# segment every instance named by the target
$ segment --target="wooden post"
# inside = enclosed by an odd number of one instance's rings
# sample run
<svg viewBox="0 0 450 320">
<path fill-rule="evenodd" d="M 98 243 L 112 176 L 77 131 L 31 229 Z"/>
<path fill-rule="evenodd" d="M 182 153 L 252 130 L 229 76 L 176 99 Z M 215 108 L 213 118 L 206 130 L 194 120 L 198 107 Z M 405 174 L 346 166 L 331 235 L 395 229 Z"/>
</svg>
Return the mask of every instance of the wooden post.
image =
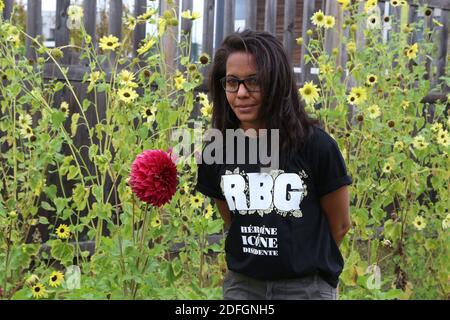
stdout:
<svg viewBox="0 0 450 320">
<path fill-rule="evenodd" d="M 224 38 L 235 31 L 235 1 L 233 0 L 227 0 L 225 1 L 224 14 Z"/>
<path fill-rule="evenodd" d="M 213 53 L 213 47 L 214 25 L 214 10 L 215 0 L 204 0 L 203 28 L 202 51 L 208 54 L 212 57 Z"/>
<path fill-rule="evenodd" d="M 276 33 L 276 25 L 277 5 L 277 0 L 266 0 L 265 7 L 265 15 L 264 30 L 269 32 L 275 35 Z"/>
<path fill-rule="evenodd" d="M 224 21 L 225 1 L 227 0 L 217 0 L 215 4 L 216 7 L 215 12 L 216 10 L 215 25 L 215 35 L 214 46 L 213 51 L 214 49 L 219 47 L 222 42 L 224 38 Z"/>
<path fill-rule="evenodd" d="M 303 7 L 302 31 L 302 37 L 304 42 L 301 48 L 301 82 L 302 86 L 306 81 L 309 81 L 311 77 L 311 63 L 306 63 L 304 58 L 306 54 L 309 54 L 306 49 L 306 46 L 309 42 L 309 37 L 307 34 L 307 30 L 311 28 L 312 23 L 310 19 L 314 12 L 315 6 L 314 0 L 304 0 Z"/>
<path fill-rule="evenodd" d="M 286 50 L 288 57 L 293 65 L 293 58 L 295 46 L 295 37 L 294 32 L 295 22 L 296 0 L 285 0 L 284 9 L 284 25 L 283 40 L 283 44 Z"/>
<path fill-rule="evenodd" d="M 109 8 L 110 12 L 108 28 L 109 34 L 116 36 L 120 41 L 122 37 L 122 27 L 121 29 L 122 21 L 122 12 L 123 14 L 122 5 L 122 0 L 111 0 L 110 2 L 110 6 Z"/>
<path fill-rule="evenodd" d="M 366 28 L 365 21 L 361 21 L 358 25 L 356 35 L 356 45 L 358 49 L 361 49 L 365 47 L 365 42 L 364 31 Z M 362 14 L 364 11 L 364 7 L 365 3 L 363 2 L 359 2 L 358 10 L 358 14 Z"/>
<path fill-rule="evenodd" d="M 423 39 L 427 42 L 431 40 L 430 38 L 430 34 L 428 34 L 432 31 L 433 27 L 432 18 L 434 14 L 433 12 L 428 16 L 424 15 L 423 20 Z M 433 80 L 431 59 L 426 56 L 422 58 L 424 58 L 425 59 L 425 71 L 426 71 L 425 75 L 425 79 L 431 80 L 430 81 L 430 87 L 432 88 L 434 87 Z M 434 9 L 429 8 L 432 10 Z"/>
<path fill-rule="evenodd" d="M 186 39 L 186 40 L 191 46 L 191 41 L 192 21 L 188 19 L 181 18 L 181 39 Z M 193 1 L 191 0 L 183 0 L 182 3 L 182 12 L 189 10 L 192 12 L 193 8 Z M 177 51 L 176 55 L 179 56 L 182 54 L 180 46 L 176 46 Z M 178 69 L 183 72 L 186 68 L 179 63 L 178 64 Z M 185 53 L 188 54 L 188 52 Z"/>
<path fill-rule="evenodd" d="M 446 60 L 447 54 L 447 47 L 449 39 L 449 20 L 450 10 L 445 10 L 443 9 L 441 13 L 443 26 L 440 35 L 439 39 L 440 47 L 438 53 L 437 60 L 436 65 L 437 63 L 437 73 L 438 83 L 442 85 L 443 92 L 449 92 L 450 88 L 443 79 L 438 79 L 444 75 L 445 71 Z"/>
<path fill-rule="evenodd" d="M 176 68 L 176 48 L 178 41 L 178 27 L 168 26 L 167 27 L 162 39 L 164 50 L 165 60 L 167 68 L 168 73 L 174 72 Z M 161 10 L 163 14 L 166 10 L 171 11 L 174 7 L 176 11 L 178 11 L 179 5 L 179 0 L 174 0 L 170 4 L 165 1 L 161 1 Z"/>
<path fill-rule="evenodd" d="M 93 43 L 96 43 L 96 10 L 97 9 L 96 2 L 98 0 L 84 0 L 83 2 L 84 22 L 84 26 L 88 35 L 90 35 Z"/>
<path fill-rule="evenodd" d="M 27 34 L 34 38 L 38 36 L 38 35 L 42 35 L 42 13 L 41 6 L 42 8 L 41 0 L 27 0 L 27 26 L 26 28 Z M 32 46 L 33 42 L 27 38 L 26 41 L 26 55 L 28 59 L 36 60 L 36 52 Z"/>
<path fill-rule="evenodd" d="M 137 50 L 140 46 L 141 42 L 145 37 L 146 29 L 146 25 L 144 24 L 137 24 L 136 27 L 134 31 L 133 46 L 133 56 L 137 58 Z M 135 0 L 134 15 L 136 18 L 142 14 L 146 12 L 146 0 Z"/>
<path fill-rule="evenodd" d="M 13 0 L 4 0 L 4 4 L 5 6 L 3 12 L 3 19 L 8 20 L 11 18 L 12 11 L 13 5 Z"/>
<path fill-rule="evenodd" d="M 70 0 L 57 0 L 56 5 L 55 29 L 55 47 L 63 46 L 69 44 L 69 30 L 67 24 L 67 10 L 70 4 Z M 62 50 L 64 54 L 63 58 L 59 60 L 64 64 L 70 63 L 70 53 L 67 48 Z"/>
<path fill-rule="evenodd" d="M 339 37 L 342 31 L 342 22 L 343 18 L 342 11 L 338 7 L 338 3 L 334 0 L 327 0 L 326 3 L 325 15 L 329 15 L 335 17 L 335 26 L 329 29 L 325 29 L 325 49 L 328 54 L 331 55 L 333 49 L 338 47 L 339 43 Z"/>
<path fill-rule="evenodd" d="M 251 29 L 254 30 L 256 30 L 257 20 L 257 0 L 247 0 L 246 17 L 246 26 Z"/>
</svg>

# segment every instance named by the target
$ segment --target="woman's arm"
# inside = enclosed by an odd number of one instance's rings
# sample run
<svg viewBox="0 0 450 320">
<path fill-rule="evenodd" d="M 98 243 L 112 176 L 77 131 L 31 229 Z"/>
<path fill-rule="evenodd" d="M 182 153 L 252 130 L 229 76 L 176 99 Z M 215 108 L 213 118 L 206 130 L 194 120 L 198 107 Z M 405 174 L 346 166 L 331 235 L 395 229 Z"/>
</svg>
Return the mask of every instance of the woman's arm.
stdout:
<svg viewBox="0 0 450 320">
<path fill-rule="evenodd" d="M 343 186 L 335 191 L 328 194 L 320 198 L 320 204 L 322 208 L 325 213 L 332 235 L 337 245 L 339 246 L 343 238 L 350 228 L 349 205 L 349 201 L 348 186 Z"/>
<path fill-rule="evenodd" d="M 218 198 L 213 198 L 213 199 L 216 204 L 220 214 L 221 214 L 222 218 L 224 221 L 225 226 L 225 230 L 228 230 L 231 224 L 231 214 L 228 205 L 226 201 L 217 199 Z"/>
</svg>

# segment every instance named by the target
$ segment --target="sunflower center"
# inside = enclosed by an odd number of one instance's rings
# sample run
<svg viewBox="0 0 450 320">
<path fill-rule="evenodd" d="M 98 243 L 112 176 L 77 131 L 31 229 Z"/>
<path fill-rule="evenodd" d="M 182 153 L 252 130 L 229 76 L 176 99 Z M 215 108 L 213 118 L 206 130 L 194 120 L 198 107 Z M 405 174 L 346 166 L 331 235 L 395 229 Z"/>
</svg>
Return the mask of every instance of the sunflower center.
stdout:
<svg viewBox="0 0 450 320">
<path fill-rule="evenodd" d="M 124 92 L 124 97 L 129 98 L 130 96 L 130 95 L 127 91 L 125 94 Z"/>
<path fill-rule="evenodd" d="M 40 287 L 36 287 L 35 290 L 35 292 L 39 292 L 41 290 Z"/>
<path fill-rule="evenodd" d="M 374 82 L 375 80 L 375 78 L 374 77 L 370 77 L 369 80 L 370 82 Z"/>
<path fill-rule="evenodd" d="M 51 278 L 52 281 L 56 281 L 58 278 L 56 275 Z"/>
<path fill-rule="evenodd" d="M 108 42 L 107 45 L 108 46 L 112 46 L 114 44 L 112 42 Z"/>
<path fill-rule="evenodd" d="M 311 89 L 307 88 L 305 90 L 305 94 L 308 95 L 310 95 L 312 93 Z"/>
<path fill-rule="evenodd" d="M 152 115 L 152 114 L 151 110 L 146 110 L 146 115 L 148 116 Z"/>
</svg>

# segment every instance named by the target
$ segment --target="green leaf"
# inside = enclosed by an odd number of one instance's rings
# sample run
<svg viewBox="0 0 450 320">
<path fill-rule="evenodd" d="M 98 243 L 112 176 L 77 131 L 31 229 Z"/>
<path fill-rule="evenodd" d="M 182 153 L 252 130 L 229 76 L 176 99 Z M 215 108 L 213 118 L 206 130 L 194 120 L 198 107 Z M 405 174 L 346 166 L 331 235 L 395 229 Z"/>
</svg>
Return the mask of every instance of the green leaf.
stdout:
<svg viewBox="0 0 450 320">
<path fill-rule="evenodd" d="M 43 225 L 49 224 L 49 222 L 47 218 L 43 216 L 39 217 L 39 223 L 41 224 L 45 224 Z"/>
<path fill-rule="evenodd" d="M 78 113 L 74 113 L 71 118 L 71 135 L 73 138 L 76 134 L 78 126 L 78 121 L 80 117 L 80 114 Z"/>
<path fill-rule="evenodd" d="M 78 176 L 79 172 L 78 168 L 75 166 L 70 166 L 69 169 L 69 173 L 68 171 L 67 178 L 68 180 L 72 180 Z"/>
<path fill-rule="evenodd" d="M 93 185 L 92 188 L 92 193 L 97 201 L 98 202 L 100 203 L 103 202 L 103 197 L 102 186 L 97 185 Z"/>
<path fill-rule="evenodd" d="M 65 262 L 72 261 L 72 260 L 74 256 L 74 247 L 71 245 L 58 239 L 54 241 L 51 245 L 51 253 L 52 257 L 64 263 Z"/>
<path fill-rule="evenodd" d="M 65 119 L 65 113 L 60 111 L 55 110 L 55 111 L 52 112 L 51 117 L 52 122 L 55 128 L 58 128 L 64 123 Z"/>
<path fill-rule="evenodd" d="M 55 211 L 55 208 L 51 206 L 48 202 L 44 201 L 42 201 L 41 204 L 41 206 L 44 210 L 49 211 Z"/>
</svg>

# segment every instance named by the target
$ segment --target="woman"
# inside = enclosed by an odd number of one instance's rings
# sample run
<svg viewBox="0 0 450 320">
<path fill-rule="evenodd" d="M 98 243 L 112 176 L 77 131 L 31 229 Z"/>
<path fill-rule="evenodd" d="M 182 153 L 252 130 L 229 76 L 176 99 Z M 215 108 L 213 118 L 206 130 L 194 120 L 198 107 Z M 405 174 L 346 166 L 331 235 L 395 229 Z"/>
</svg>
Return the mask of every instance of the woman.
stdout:
<svg viewBox="0 0 450 320">
<path fill-rule="evenodd" d="M 338 247 L 350 226 L 348 185 L 353 181 L 347 173 L 344 161 L 336 143 L 319 125 L 318 121 L 309 118 L 300 102 L 292 68 L 282 44 L 270 33 L 246 30 L 230 35 L 225 39 L 215 55 L 211 71 L 209 86 L 213 104 L 212 126 L 224 134 L 227 129 L 237 129 L 244 134 L 246 162 L 242 163 L 226 161 L 214 163 L 203 161 L 198 168 L 197 190 L 214 199 L 228 231 L 225 247 L 228 270 L 224 280 L 223 289 L 224 299 L 337 299 L 338 278 L 343 268 L 343 260 Z M 261 174 L 261 161 L 253 162 L 247 160 L 255 153 L 249 147 L 252 141 L 268 141 L 270 150 L 274 129 L 278 129 L 279 141 L 280 168 Z M 228 148 L 236 139 L 226 139 L 222 150 L 225 155 L 230 152 Z M 234 147 L 235 155 L 239 157 L 239 148 Z M 204 161 L 206 148 L 203 153 Z"/>
</svg>

